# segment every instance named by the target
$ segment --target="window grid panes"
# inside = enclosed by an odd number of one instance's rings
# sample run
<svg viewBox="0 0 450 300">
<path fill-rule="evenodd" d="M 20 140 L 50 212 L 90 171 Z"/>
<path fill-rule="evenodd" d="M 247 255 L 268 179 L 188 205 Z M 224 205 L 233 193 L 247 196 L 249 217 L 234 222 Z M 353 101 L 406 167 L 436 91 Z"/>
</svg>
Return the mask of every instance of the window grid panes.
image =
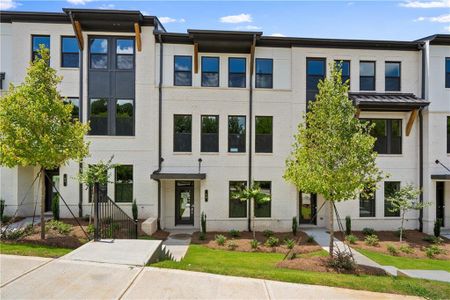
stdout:
<svg viewBox="0 0 450 300">
<path fill-rule="evenodd" d="M 340 67 L 342 71 L 342 83 L 344 83 L 348 81 L 348 84 L 350 84 L 350 61 L 348 60 L 336 60 L 335 62 L 337 67 Z"/>
<path fill-rule="evenodd" d="M 79 68 L 79 50 L 77 40 L 75 37 L 61 37 L 61 67 Z"/>
<path fill-rule="evenodd" d="M 388 91 L 400 91 L 401 89 L 401 63 L 399 62 L 386 62 L 385 65 L 385 90 Z"/>
<path fill-rule="evenodd" d="M 450 116 L 448 116 L 447 119 L 447 153 L 450 153 Z"/>
<path fill-rule="evenodd" d="M 255 153 L 272 153 L 273 149 L 273 116 L 255 116 Z"/>
<path fill-rule="evenodd" d="M 229 74 L 228 83 L 229 81 L 228 86 L 230 87 L 245 88 L 246 86 L 246 58 L 229 58 L 228 63 L 228 76 Z"/>
<path fill-rule="evenodd" d="M 90 41 L 90 68 L 95 69 L 108 69 L 108 39 L 100 38 L 91 38 Z"/>
<path fill-rule="evenodd" d="M 115 129 L 115 134 L 118 136 L 134 136 L 134 101 L 130 99 L 120 99 L 116 101 L 116 106 Z"/>
<path fill-rule="evenodd" d="M 318 85 L 319 81 L 324 79 L 326 75 L 326 59 L 322 58 L 307 58 L 306 63 L 307 70 L 306 87 L 306 98 L 307 102 L 310 101 L 314 101 L 316 96 L 318 93 Z"/>
<path fill-rule="evenodd" d="M 246 187 L 247 183 L 246 181 L 230 181 L 229 184 L 229 217 L 232 218 L 245 218 L 247 215 L 247 201 L 242 201 L 238 199 L 234 199 L 233 196 L 237 191 L 241 190 Z"/>
<path fill-rule="evenodd" d="M 105 98 L 93 98 L 95 99 L 90 99 L 89 110 L 90 131 L 89 135 L 108 135 L 108 100 Z"/>
<path fill-rule="evenodd" d="M 450 57 L 447 57 L 445 60 L 445 86 L 446 88 L 450 88 Z"/>
<path fill-rule="evenodd" d="M 256 59 L 255 64 L 256 68 L 255 87 L 258 88 L 273 88 L 273 59 L 257 58 Z"/>
<path fill-rule="evenodd" d="M 63 100 L 65 104 L 70 104 L 73 106 L 71 114 L 73 120 L 77 119 L 80 120 L 80 113 L 79 98 L 69 97 Z"/>
<path fill-rule="evenodd" d="M 360 64 L 360 90 L 363 91 L 374 91 L 375 89 L 375 77 L 376 71 L 375 62 L 373 61 L 361 61 Z"/>
<path fill-rule="evenodd" d="M 369 122 L 375 123 L 375 125 L 371 132 L 372 136 L 376 137 L 377 139 L 375 142 L 374 149 L 377 153 L 382 154 L 402 154 L 402 120 L 398 119 L 368 119 Z"/>
<path fill-rule="evenodd" d="M 174 115 L 174 152 L 192 152 L 192 115 Z"/>
<path fill-rule="evenodd" d="M 115 202 L 133 202 L 133 165 L 120 165 L 115 168 Z"/>
<path fill-rule="evenodd" d="M 270 218 L 271 216 L 271 208 L 272 200 L 270 201 L 259 204 L 255 202 L 254 207 L 254 211 L 255 217 L 266 218 Z M 266 194 L 267 195 L 271 196 L 271 182 L 269 181 L 255 181 L 255 185 L 256 183 L 260 188 L 261 192 Z"/>
<path fill-rule="evenodd" d="M 376 202 L 375 188 L 371 189 L 367 189 L 362 193 L 360 195 L 360 217 L 375 217 L 376 212 L 375 208 Z"/>
<path fill-rule="evenodd" d="M 202 72 L 201 85 L 204 87 L 218 87 L 219 85 L 219 57 L 202 57 Z"/>
<path fill-rule="evenodd" d="M 246 116 L 228 116 L 228 152 L 235 153 L 241 153 L 246 151 Z"/>
<path fill-rule="evenodd" d="M 191 86 L 192 84 L 192 57 L 190 56 L 174 56 L 174 85 L 177 86 Z"/>
<path fill-rule="evenodd" d="M 50 36 L 46 35 L 32 35 L 32 60 L 33 62 L 38 55 L 38 50 L 40 49 L 40 45 L 43 45 L 45 48 L 50 49 Z"/>
<path fill-rule="evenodd" d="M 219 152 L 219 115 L 202 115 L 201 118 L 201 152 Z"/>
<path fill-rule="evenodd" d="M 120 70 L 132 70 L 134 67 L 134 39 L 116 39 L 116 68 Z"/>
<path fill-rule="evenodd" d="M 392 203 L 387 199 L 390 197 L 397 191 L 400 189 L 400 182 L 394 181 L 385 181 L 384 184 L 384 211 L 385 217 L 397 217 L 401 216 L 399 211 L 393 212 L 389 210 L 393 208 Z"/>
</svg>

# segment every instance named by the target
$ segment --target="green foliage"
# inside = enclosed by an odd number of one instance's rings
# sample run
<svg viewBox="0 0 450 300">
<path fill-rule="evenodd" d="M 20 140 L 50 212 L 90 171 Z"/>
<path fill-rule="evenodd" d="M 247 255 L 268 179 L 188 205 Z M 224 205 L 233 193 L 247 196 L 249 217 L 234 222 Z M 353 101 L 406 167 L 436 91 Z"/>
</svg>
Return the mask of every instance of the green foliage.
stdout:
<svg viewBox="0 0 450 300">
<path fill-rule="evenodd" d="M 292 219 L 292 233 L 295 237 L 297 235 L 298 225 L 297 219 L 298 218 L 294 217 Z"/>
<path fill-rule="evenodd" d="M 387 249 L 390 255 L 394 256 L 398 256 L 399 252 L 399 250 L 394 246 L 390 244 L 388 244 L 387 247 Z"/>
<path fill-rule="evenodd" d="M 412 246 L 406 245 L 401 245 L 399 248 L 400 251 L 407 254 L 411 254 L 414 253 L 414 248 L 410 247 Z"/>
<path fill-rule="evenodd" d="M 204 232 L 200 232 L 199 236 L 199 240 L 203 240 L 202 241 L 206 240 L 206 234 Z"/>
<path fill-rule="evenodd" d="M 230 250 L 234 250 L 238 247 L 236 243 L 235 242 L 231 240 L 232 241 L 229 241 L 227 246 Z"/>
<path fill-rule="evenodd" d="M 436 255 L 445 254 L 448 252 L 444 249 L 439 247 L 439 246 L 435 244 L 425 248 L 425 252 L 428 258 L 434 258 Z"/>
<path fill-rule="evenodd" d="M 2 223 L 3 221 L 4 212 L 6 205 L 5 206 L 5 201 L 4 199 L 0 199 L 0 219 Z"/>
<path fill-rule="evenodd" d="M 339 272 L 342 271 L 350 271 L 355 269 L 356 265 L 350 253 L 344 252 L 338 251 L 335 256 L 329 258 L 327 262 L 328 266 L 335 269 L 335 270 Z"/>
<path fill-rule="evenodd" d="M 306 242 L 309 243 L 314 243 L 315 241 L 315 240 L 314 236 L 310 235 L 312 236 L 308 236 Z"/>
<path fill-rule="evenodd" d="M 132 204 L 132 210 L 133 220 L 137 220 L 138 218 L 138 207 L 136 201 L 136 200 L 135 198 Z"/>
<path fill-rule="evenodd" d="M 346 216 L 345 220 L 346 222 L 346 234 L 347 236 L 351 234 L 351 218 L 350 216 Z"/>
<path fill-rule="evenodd" d="M 59 233 L 65 235 L 66 235 L 71 231 L 72 227 L 70 224 L 67 224 L 60 221 L 55 220 L 51 220 L 45 223 L 45 229 L 47 233 L 50 230 L 55 230 Z"/>
<path fill-rule="evenodd" d="M 376 233 L 374 229 L 372 228 L 371 228 L 365 227 L 367 228 L 363 228 L 362 232 L 365 236 L 370 235 L 374 235 Z"/>
<path fill-rule="evenodd" d="M 204 234 L 206 234 L 206 221 L 207 217 L 205 213 L 203 211 L 201 214 L 201 232 Z"/>
<path fill-rule="evenodd" d="M 0 254 L 5 254 L 27 256 L 50 257 L 54 258 L 62 256 L 69 253 L 74 250 L 72 249 L 64 248 L 60 248 L 51 246 L 31 244 L 26 244 L 22 242 L 18 243 L 13 243 L 10 242 L 6 243 L 0 243 Z"/>
<path fill-rule="evenodd" d="M 94 234 L 95 228 L 93 224 L 89 224 L 86 229 L 86 231 L 89 235 L 93 235 Z"/>
<path fill-rule="evenodd" d="M 109 170 L 113 169 L 119 165 L 117 164 L 113 164 L 112 161 L 115 158 L 112 155 L 106 163 L 101 160 L 96 164 L 89 165 L 85 170 L 78 175 L 78 179 L 80 183 L 86 184 L 87 186 L 92 187 L 95 183 L 99 183 L 101 185 L 106 185 L 110 183 L 109 178 Z"/>
<path fill-rule="evenodd" d="M 287 248 L 289 249 L 293 249 L 296 243 L 293 239 L 286 239 L 284 242 Z"/>
<path fill-rule="evenodd" d="M 264 229 L 263 234 L 266 238 L 271 237 L 274 235 L 274 232 L 270 230 L 265 230 Z"/>
<path fill-rule="evenodd" d="M 240 231 L 238 230 L 233 229 L 229 231 L 230 236 L 234 238 L 236 238 L 240 236 Z"/>
<path fill-rule="evenodd" d="M 50 58 L 49 51 L 41 45 L 38 58 L 33 61 L 29 67 L 24 82 L 17 86 L 10 84 L 8 93 L 0 99 L 0 165 L 8 167 L 23 166 L 39 166 L 46 169 L 52 169 L 64 164 L 70 160 L 82 160 L 88 153 L 88 144 L 84 140 L 84 135 L 88 132 L 89 126 L 72 119 L 71 113 L 73 106 L 69 104 L 64 104 L 63 98 L 58 91 L 58 86 L 62 79 L 47 62 Z"/>
<path fill-rule="evenodd" d="M 59 220 L 60 218 L 60 214 L 59 199 L 59 195 L 55 195 L 52 200 L 51 207 L 54 221 L 55 220 Z"/>
<path fill-rule="evenodd" d="M 257 249 L 259 245 L 259 244 L 258 240 L 254 239 L 250 241 L 250 245 L 253 250 Z"/>
<path fill-rule="evenodd" d="M 442 220 L 438 218 L 438 219 L 435 220 L 433 231 L 434 231 L 434 235 L 435 237 L 439 237 L 441 234 L 441 232 Z"/>
<path fill-rule="evenodd" d="M 364 241 L 367 245 L 372 246 L 378 246 L 379 244 L 379 239 L 377 235 L 373 234 L 366 236 Z"/>
<path fill-rule="evenodd" d="M 215 240 L 218 245 L 223 246 L 225 243 L 227 239 L 224 235 L 218 234 L 220 235 L 216 235 L 215 238 Z"/>
<path fill-rule="evenodd" d="M 431 236 L 426 236 L 423 240 L 433 244 L 440 244 L 444 241 L 443 240 L 441 237 Z"/>
<path fill-rule="evenodd" d="M 274 247 L 278 246 L 279 242 L 279 239 L 275 237 L 271 236 L 266 240 L 265 245 L 269 247 Z"/>
<path fill-rule="evenodd" d="M 356 241 L 358 241 L 358 239 L 355 235 L 351 234 L 349 235 L 347 235 L 345 239 L 347 239 L 345 240 L 351 244 L 356 244 Z"/>
<path fill-rule="evenodd" d="M 27 230 L 22 228 L 23 229 L 10 229 L 2 233 L 1 234 L 1 238 L 5 240 L 10 240 L 12 241 L 17 240 L 27 235 L 28 233 L 28 231 Z"/>
</svg>

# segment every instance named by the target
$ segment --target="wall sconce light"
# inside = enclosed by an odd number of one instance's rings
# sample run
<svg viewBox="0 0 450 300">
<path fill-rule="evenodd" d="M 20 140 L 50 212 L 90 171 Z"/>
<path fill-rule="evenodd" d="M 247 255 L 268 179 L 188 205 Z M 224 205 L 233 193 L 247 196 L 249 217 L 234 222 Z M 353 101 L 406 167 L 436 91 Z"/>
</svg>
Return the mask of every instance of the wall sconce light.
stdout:
<svg viewBox="0 0 450 300">
<path fill-rule="evenodd" d="M 63 186 L 67 186 L 67 174 L 63 174 Z"/>
<path fill-rule="evenodd" d="M 209 190 L 205 189 L 205 202 L 208 202 L 208 191 Z"/>
</svg>

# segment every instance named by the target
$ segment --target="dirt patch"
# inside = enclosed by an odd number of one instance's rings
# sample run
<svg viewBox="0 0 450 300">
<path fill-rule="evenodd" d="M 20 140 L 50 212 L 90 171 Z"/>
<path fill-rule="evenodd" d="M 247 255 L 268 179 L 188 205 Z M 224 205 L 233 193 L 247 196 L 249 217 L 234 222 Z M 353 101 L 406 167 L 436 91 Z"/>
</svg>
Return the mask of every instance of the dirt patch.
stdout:
<svg viewBox="0 0 450 300">
<path fill-rule="evenodd" d="M 364 249 L 385 254 L 390 254 L 388 250 L 388 245 L 391 245 L 398 249 L 398 256 L 414 258 L 428 258 L 425 252 L 425 248 L 430 246 L 433 244 L 423 239 L 425 239 L 430 236 L 422 232 L 415 230 L 406 230 L 404 233 L 403 242 L 399 242 L 399 237 L 395 231 L 378 231 L 375 233 L 378 237 L 380 241 L 378 246 L 369 246 L 364 242 L 365 236 L 361 231 L 354 231 L 351 233 L 359 239 L 355 244 L 351 244 L 350 246 L 357 249 Z M 446 254 L 440 254 L 433 257 L 436 259 L 450 260 L 450 240 L 443 238 L 443 242 L 438 246 L 446 251 Z M 411 248 L 413 252 L 411 253 L 406 253 L 399 250 L 400 246 L 406 246 Z M 343 241 L 343 233 L 341 232 L 336 233 L 336 237 Z"/>
<path fill-rule="evenodd" d="M 168 232 L 163 230 L 159 230 L 157 231 L 153 234 L 151 236 L 152 238 L 160 240 L 166 240 L 168 237 L 170 233 L 171 232 Z"/>
</svg>

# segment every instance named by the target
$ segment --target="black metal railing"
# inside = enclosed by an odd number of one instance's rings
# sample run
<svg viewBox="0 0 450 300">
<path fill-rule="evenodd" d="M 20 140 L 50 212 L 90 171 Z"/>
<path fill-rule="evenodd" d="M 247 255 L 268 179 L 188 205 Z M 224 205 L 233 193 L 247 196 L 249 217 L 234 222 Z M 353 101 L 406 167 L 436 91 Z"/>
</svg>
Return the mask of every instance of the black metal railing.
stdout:
<svg viewBox="0 0 450 300">
<path fill-rule="evenodd" d="M 107 196 L 105 192 L 100 189 L 99 190 L 98 185 L 94 187 L 94 229 L 95 227 L 94 236 L 95 240 L 102 239 L 137 239 L 138 233 L 138 222 L 130 217 L 111 199 Z"/>
</svg>

